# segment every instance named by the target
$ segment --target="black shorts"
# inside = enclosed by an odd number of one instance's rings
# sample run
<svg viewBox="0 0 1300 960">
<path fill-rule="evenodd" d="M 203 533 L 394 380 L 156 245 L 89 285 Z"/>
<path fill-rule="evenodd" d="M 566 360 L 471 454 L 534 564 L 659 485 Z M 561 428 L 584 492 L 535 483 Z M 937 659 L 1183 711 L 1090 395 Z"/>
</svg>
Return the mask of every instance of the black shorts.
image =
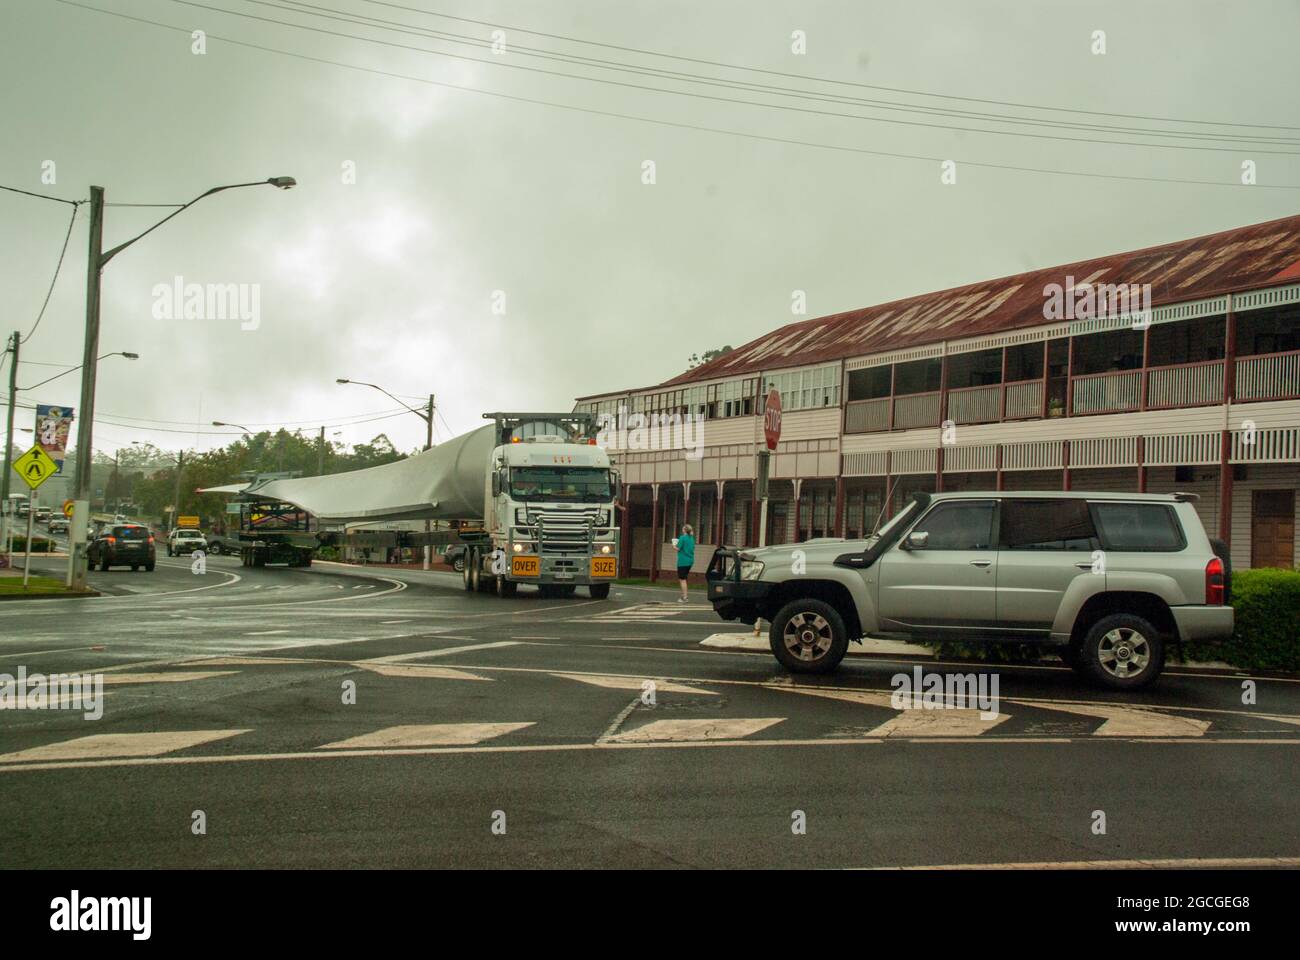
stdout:
<svg viewBox="0 0 1300 960">
<path fill-rule="evenodd" d="M 691 566 L 677 566 L 677 576 L 679 580 L 686 580 L 691 570 Z"/>
</svg>

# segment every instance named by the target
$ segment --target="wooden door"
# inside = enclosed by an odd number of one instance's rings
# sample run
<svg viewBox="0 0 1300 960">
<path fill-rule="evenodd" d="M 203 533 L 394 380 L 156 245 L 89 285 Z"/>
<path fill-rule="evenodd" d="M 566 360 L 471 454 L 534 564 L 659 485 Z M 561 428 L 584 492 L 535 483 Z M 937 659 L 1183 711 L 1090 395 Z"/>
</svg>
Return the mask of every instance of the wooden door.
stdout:
<svg viewBox="0 0 1300 960">
<path fill-rule="evenodd" d="M 1252 513 L 1251 567 L 1255 568 L 1264 567 L 1277 567 L 1291 570 L 1294 566 L 1295 532 L 1295 490 L 1257 490 L 1253 492 Z"/>
</svg>

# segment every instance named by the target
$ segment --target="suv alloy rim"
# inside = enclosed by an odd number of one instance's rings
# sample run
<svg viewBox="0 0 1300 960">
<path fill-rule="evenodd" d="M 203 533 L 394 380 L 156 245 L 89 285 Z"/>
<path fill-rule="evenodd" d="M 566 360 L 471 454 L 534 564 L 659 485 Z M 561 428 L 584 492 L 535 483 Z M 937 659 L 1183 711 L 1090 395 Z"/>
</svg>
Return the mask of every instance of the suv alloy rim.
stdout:
<svg viewBox="0 0 1300 960">
<path fill-rule="evenodd" d="M 798 659 L 808 661 L 819 659 L 829 651 L 833 641 L 832 631 L 829 623 L 820 615 L 810 612 L 802 612 L 794 615 L 789 619 L 783 632 L 783 641 L 786 649 Z"/>
<path fill-rule="evenodd" d="M 1141 633 L 1131 628 L 1123 627 L 1109 631 L 1101 638 L 1098 649 L 1098 660 L 1107 673 L 1119 678 L 1130 678 L 1145 671 L 1151 659 L 1150 647 L 1146 638 Z"/>
</svg>

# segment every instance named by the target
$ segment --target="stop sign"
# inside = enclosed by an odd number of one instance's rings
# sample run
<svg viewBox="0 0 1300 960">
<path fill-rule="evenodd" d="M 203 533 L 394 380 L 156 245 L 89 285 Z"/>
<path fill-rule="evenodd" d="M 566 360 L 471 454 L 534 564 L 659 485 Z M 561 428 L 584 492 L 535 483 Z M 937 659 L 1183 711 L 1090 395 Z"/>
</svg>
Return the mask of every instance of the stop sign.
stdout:
<svg viewBox="0 0 1300 960">
<path fill-rule="evenodd" d="M 781 430 L 781 404 L 780 395 L 777 389 L 773 388 L 769 393 L 766 400 L 764 412 L 764 433 L 767 446 L 769 450 L 775 450 L 779 442 Z"/>
</svg>

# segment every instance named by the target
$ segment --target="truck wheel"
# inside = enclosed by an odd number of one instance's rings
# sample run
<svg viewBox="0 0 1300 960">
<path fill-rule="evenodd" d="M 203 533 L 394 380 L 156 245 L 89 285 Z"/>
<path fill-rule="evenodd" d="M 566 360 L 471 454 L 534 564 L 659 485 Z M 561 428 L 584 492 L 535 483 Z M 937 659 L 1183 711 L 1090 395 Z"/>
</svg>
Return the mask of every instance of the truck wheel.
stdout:
<svg viewBox="0 0 1300 960">
<path fill-rule="evenodd" d="M 1081 667 L 1091 679 L 1108 688 L 1129 690 L 1145 687 L 1153 683 L 1163 669 L 1164 659 L 1163 640 L 1158 630 L 1146 619 L 1132 614 L 1113 614 L 1102 618 L 1092 625 L 1083 638 L 1080 651 Z"/>
<path fill-rule="evenodd" d="M 469 588 L 471 592 L 481 592 L 482 588 L 481 583 L 481 563 L 476 551 L 470 555 L 468 569 L 470 584 Z"/>
<path fill-rule="evenodd" d="M 771 622 L 770 641 L 771 649 L 780 663 L 793 673 L 823 673 L 833 671 L 847 652 L 849 640 L 842 618 L 835 609 L 824 601 L 809 598 L 794 600 L 782 607 Z"/>
<path fill-rule="evenodd" d="M 611 585 L 608 583 L 602 583 L 598 584 L 591 584 L 589 587 L 589 593 L 591 598 L 597 600 L 607 599 L 610 594 Z"/>
<path fill-rule="evenodd" d="M 466 592 L 472 592 L 472 586 L 469 559 L 469 555 L 467 554 L 461 565 L 460 570 L 462 574 L 463 588 Z"/>
<path fill-rule="evenodd" d="M 510 598 L 515 596 L 517 592 L 517 582 L 508 580 L 503 576 L 498 576 L 495 583 L 496 593 L 498 597 L 505 598 Z"/>
</svg>

